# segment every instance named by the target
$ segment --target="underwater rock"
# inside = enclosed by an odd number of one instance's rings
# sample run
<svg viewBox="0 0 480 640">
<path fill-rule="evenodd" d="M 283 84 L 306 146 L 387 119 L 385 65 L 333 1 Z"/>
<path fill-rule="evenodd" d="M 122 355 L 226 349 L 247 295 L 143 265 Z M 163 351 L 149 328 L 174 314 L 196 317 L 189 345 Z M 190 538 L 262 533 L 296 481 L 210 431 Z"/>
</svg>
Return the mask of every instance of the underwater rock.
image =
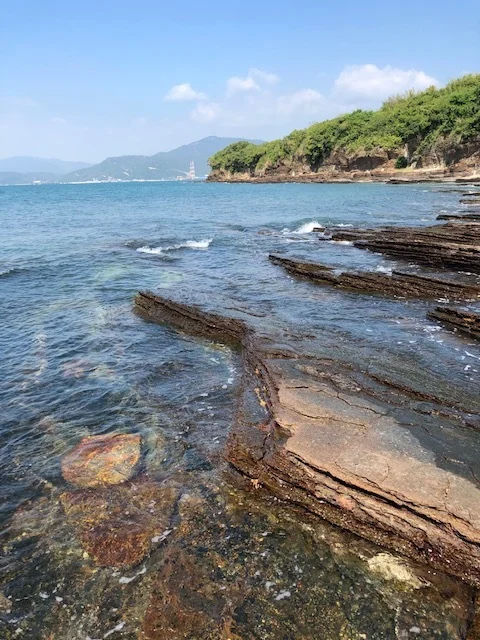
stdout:
<svg viewBox="0 0 480 640">
<path fill-rule="evenodd" d="M 134 474 L 140 458 L 140 449 L 141 439 L 139 435 L 133 434 L 107 434 L 96 436 L 90 436 L 83 438 L 75 448 L 63 457 L 61 464 L 63 477 L 69 482 L 80 487 L 99 487 L 107 485 L 115 485 L 129 480 Z"/>
<path fill-rule="evenodd" d="M 291 274 L 309 279 L 318 284 L 325 284 L 348 290 L 404 297 L 412 297 L 437 298 L 442 297 L 464 299 L 480 299 L 480 286 L 470 285 L 446 279 L 424 275 L 394 271 L 390 274 L 369 271 L 357 272 L 343 272 L 336 274 L 333 269 L 317 263 L 310 263 L 285 258 L 275 255 L 269 255 L 270 261 L 282 267 Z"/>
<path fill-rule="evenodd" d="M 116 486 L 95 490 L 88 489 L 64 492 L 60 499 L 68 519 L 74 528 L 83 548 L 97 565 L 113 567 L 134 567 L 150 552 L 151 548 L 165 539 L 164 533 L 168 530 L 171 518 L 179 493 L 177 488 L 156 483 L 143 478 Z"/>
<path fill-rule="evenodd" d="M 171 324 L 181 330 L 241 346 L 244 364 L 243 391 L 236 422 L 230 434 L 227 457 L 234 467 L 250 480 L 252 490 L 264 486 L 276 496 L 298 505 L 334 524 L 430 566 L 458 576 L 473 585 L 480 586 L 480 489 L 477 451 L 480 433 L 467 422 L 478 409 L 472 406 L 464 413 L 440 398 L 431 396 L 424 400 L 408 388 L 395 387 L 354 366 L 295 353 L 265 336 L 260 337 L 242 321 L 204 312 L 198 307 L 181 304 L 150 293 L 141 293 L 136 299 L 137 310 L 147 319 Z"/>
</svg>

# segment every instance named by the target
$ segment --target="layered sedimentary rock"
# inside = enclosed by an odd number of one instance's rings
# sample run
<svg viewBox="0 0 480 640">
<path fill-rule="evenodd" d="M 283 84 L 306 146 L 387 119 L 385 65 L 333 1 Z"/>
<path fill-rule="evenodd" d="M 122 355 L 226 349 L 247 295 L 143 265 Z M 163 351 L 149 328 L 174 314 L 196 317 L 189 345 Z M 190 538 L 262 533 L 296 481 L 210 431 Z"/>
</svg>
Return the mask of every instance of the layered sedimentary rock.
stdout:
<svg viewBox="0 0 480 640">
<path fill-rule="evenodd" d="M 330 238 L 335 241 L 351 241 L 356 247 L 384 254 L 397 258 L 414 262 L 438 268 L 452 269 L 476 273 L 480 273 L 480 225 L 475 223 L 464 224 L 449 223 L 427 227 L 387 227 L 375 229 L 332 229 Z"/>
<path fill-rule="evenodd" d="M 449 326 L 471 335 L 480 340 L 480 313 L 452 307 L 442 306 L 438 306 L 432 311 L 428 313 L 428 317 L 432 319 L 441 321 Z"/>
<path fill-rule="evenodd" d="M 436 219 L 439 220 L 455 220 L 469 222 L 480 222 L 480 213 L 461 213 L 463 214 L 457 213 L 459 214 L 439 214 Z"/>
<path fill-rule="evenodd" d="M 398 297 L 431 298 L 445 297 L 459 299 L 480 299 L 480 286 L 466 284 L 447 279 L 397 271 L 393 271 L 391 275 L 377 272 L 368 271 L 335 273 L 333 269 L 317 263 L 309 263 L 290 259 L 275 255 L 269 255 L 270 261 L 282 267 L 291 274 L 309 279 L 318 284 L 329 285 L 348 290 L 389 295 Z"/>
<path fill-rule="evenodd" d="M 177 303 L 147 292 L 137 295 L 136 311 L 145 319 L 170 324 L 183 331 L 240 347 L 243 355 L 244 373 L 237 419 L 230 435 L 227 456 L 232 465 L 248 479 L 253 489 L 264 486 L 277 496 L 298 505 L 347 530 L 458 576 L 474 585 L 480 586 L 480 471 L 475 450 L 480 440 L 480 431 L 475 428 L 475 408 L 454 406 L 434 397 L 423 397 L 405 387 L 394 386 L 352 366 L 301 354 L 264 336 L 260 337 L 242 320 L 204 312 L 198 307 Z"/>
</svg>

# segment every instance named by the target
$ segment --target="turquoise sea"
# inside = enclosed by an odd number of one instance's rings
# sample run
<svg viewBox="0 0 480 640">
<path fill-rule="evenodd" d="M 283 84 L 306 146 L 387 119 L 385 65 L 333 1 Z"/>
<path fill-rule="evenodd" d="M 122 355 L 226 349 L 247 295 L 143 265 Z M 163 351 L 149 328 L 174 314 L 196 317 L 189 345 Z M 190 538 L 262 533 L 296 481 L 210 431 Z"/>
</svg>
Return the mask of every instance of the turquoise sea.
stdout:
<svg viewBox="0 0 480 640">
<path fill-rule="evenodd" d="M 336 266 L 388 271 L 398 265 L 393 260 L 340 243 L 320 242 L 312 227 L 326 224 L 360 226 L 433 224 L 438 213 L 457 211 L 459 194 L 441 185 L 323 184 L 239 185 L 183 182 L 24 186 L 0 188 L 0 449 L 2 547 L 0 597 L 0 637 L 34 640 L 190 638 L 359 640 L 461 637 L 464 591 L 447 578 L 400 584 L 375 569 L 371 560 L 384 552 L 324 523 L 313 522 L 266 496 L 238 489 L 221 455 L 234 414 L 238 372 L 237 356 L 224 346 L 178 334 L 170 328 L 144 322 L 132 313 L 132 299 L 139 290 L 149 289 L 205 308 L 240 317 L 266 332 L 288 333 L 292 343 L 307 336 L 313 353 L 360 364 L 421 389 L 478 402 L 480 347 L 426 319 L 427 302 L 347 293 L 296 280 L 268 261 L 268 253 L 280 253 Z M 63 513 L 61 496 L 68 488 L 61 475 L 60 458 L 85 436 L 113 431 L 140 433 L 144 449 L 143 474 L 176 492 L 177 500 L 167 534 L 139 566 L 129 570 L 96 566 L 84 551 L 75 523 Z"/>
</svg>

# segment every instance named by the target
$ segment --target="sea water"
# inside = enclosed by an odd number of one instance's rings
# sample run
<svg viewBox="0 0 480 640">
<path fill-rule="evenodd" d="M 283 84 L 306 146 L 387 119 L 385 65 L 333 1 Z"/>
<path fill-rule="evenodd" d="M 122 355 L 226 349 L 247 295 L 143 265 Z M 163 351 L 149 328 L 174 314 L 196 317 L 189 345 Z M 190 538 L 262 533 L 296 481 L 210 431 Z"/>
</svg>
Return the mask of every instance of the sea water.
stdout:
<svg viewBox="0 0 480 640">
<path fill-rule="evenodd" d="M 473 405 L 478 401 L 480 350 L 478 345 L 426 319 L 427 302 L 348 293 L 295 279 L 267 260 L 269 252 L 316 261 L 338 268 L 357 268 L 388 272 L 402 264 L 344 243 L 322 242 L 314 226 L 428 225 L 441 213 L 457 210 L 459 194 L 438 185 L 318 184 L 237 185 L 181 182 L 0 187 L 0 442 L 2 554 L 0 596 L 1 638 L 55 639 L 140 638 L 325 639 L 458 638 L 469 594 L 444 577 L 438 584 L 401 559 L 297 511 L 260 492 L 246 492 L 236 486 L 222 454 L 234 416 L 239 367 L 236 355 L 225 346 L 179 334 L 168 327 L 146 323 L 131 312 L 134 294 L 145 289 L 243 319 L 263 331 L 301 337 L 314 354 L 353 363 L 398 381 L 408 377 L 411 386 Z M 78 533 L 62 512 L 60 495 L 69 488 L 61 476 L 60 459 L 84 436 L 111 432 L 140 433 L 143 444 L 143 474 L 174 488 L 179 497 L 171 530 L 158 532 L 156 549 L 135 569 L 98 568 L 84 552 Z"/>
</svg>

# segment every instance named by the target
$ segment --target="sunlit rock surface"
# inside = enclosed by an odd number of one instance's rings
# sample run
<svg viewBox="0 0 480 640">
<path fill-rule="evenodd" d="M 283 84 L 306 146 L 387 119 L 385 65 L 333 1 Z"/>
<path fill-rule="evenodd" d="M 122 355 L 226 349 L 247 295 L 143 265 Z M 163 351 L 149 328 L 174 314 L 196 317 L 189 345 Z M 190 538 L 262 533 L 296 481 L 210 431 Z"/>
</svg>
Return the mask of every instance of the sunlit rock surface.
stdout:
<svg viewBox="0 0 480 640">
<path fill-rule="evenodd" d="M 141 440 L 139 435 L 131 434 L 106 434 L 106 435 L 86 437 L 69 453 L 62 459 L 62 474 L 67 481 L 79 487 L 99 487 L 107 485 L 115 485 L 127 481 L 133 476 L 140 457 L 140 446 Z"/>
</svg>

